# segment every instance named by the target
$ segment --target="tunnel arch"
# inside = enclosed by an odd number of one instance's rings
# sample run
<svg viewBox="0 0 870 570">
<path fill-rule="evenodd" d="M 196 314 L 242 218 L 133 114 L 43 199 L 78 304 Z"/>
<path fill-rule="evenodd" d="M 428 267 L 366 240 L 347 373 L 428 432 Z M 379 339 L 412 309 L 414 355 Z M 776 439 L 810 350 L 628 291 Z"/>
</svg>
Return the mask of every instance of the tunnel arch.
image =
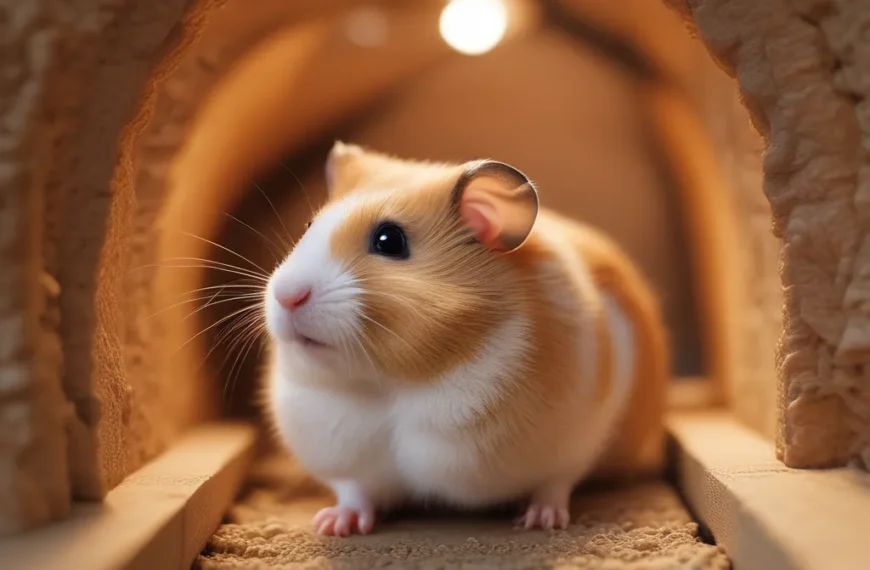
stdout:
<svg viewBox="0 0 870 570">
<path fill-rule="evenodd" d="M 0 373 L 11 381 L 0 387 L 2 417 L 10 432 L 24 434 L 2 450 L 0 465 L 8 485 L 0 530 L 26 528 L 67 514 L 71 497 L 97 499 L 150 456 L 159 453 L 178 431 L 217 412 L 201 382 L 171 387 L 167 375 L 189 371 L 193 360 L 178 368 L 166 367 L 167 329 L 151 317 L 165 284 L 154 268 L 164 229 L 186 210 L 167 208 L 175 196 L 166 193 L 175 160 L 201 107 L 242 56 L 263 41 L 281 41 L 281 29 L 308 22 L 293 40 L 302 67 L 305 52 L 316 48 L 332 11 L 358 2 L 336 0 L 309 2 L 263 1 L 243 14 L 221 19 L 222 0 L 166 0 L 160 3 L 90 0 L 75 14 L 57 10 L 53 2 L 34 0 L 6 21 L 9 52 L 21 56 L 14 87 L 0 101 L 6 115 L 14 111 L 23 119 L 3 132 L 9 174 L 0 181 L 1 250 L 7 271 L 3 283 L 2 325 L 12 339 L 0 355 Z M 866 154 L 860 147 L 870 132 L 863 113 L 868 82 L 862 80 L 860 42 L 844 30 L 863 14 L 858 2 L 741 2 L 676 0 L 666 2 L 685 16 L 717 62 L 738 81 L 744 104 L 765 141 L 764 191 L 773 207 L 774 231 L 785 242 L 781 271 L 786 290 L 777 395 L 767 369 L 756 370 L 753 382 L 743 382 L 747 326 L 738 317 L 746 292 L 765 292 L 779 287 L 738 267 L 740 205 L 725 199 L 732 181 L 713 173 L 722 168 L 701 107 L 711 94 L 697 91 L 693 78 L 704 71 L 690 40 L 656 3 L 639 0 L 611 3 L 563 0 L 590 22 L 630 40 L 662 68 L 669 82 L 649 95 L 666 151 L 690 159 L 681 174 L 693 212 L 695 260 L 699 260 L 705 335 L 715 353 L 711 367 L 723 397 L 740 413 L 753 400 L 775 398 L 778 409 L 776 432 L 779 456 L 790 466 L 838 465 L 870 453 L 870 395 L 867 388 L 867 283 Z M 310 124 L 322 128 L 402 74 L 398 72 L 341 99 Z M 765 433 L 773 431 L 772 413 L 748 411 L 743 419 Z M 776 318 L 752 325 L 766 334 L 780 326 Z M 811 68 L 794 68 L 794 50 L 806 55 Z M 206 236 L 216 219 L 200 220 Z M 753 220 L 768 214 L 751 211 Z"/>
</svg>

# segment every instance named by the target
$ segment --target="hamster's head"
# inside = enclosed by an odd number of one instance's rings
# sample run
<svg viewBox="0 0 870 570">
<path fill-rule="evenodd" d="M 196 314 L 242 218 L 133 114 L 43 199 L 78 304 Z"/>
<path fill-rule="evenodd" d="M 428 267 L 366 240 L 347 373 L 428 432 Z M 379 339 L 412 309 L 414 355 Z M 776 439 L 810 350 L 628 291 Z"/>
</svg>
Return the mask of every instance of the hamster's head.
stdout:
<svg viewBox="0 0 870 570">
<path fill-rule="evenodd" d="M 538 194 L 528 179 L 515 168 L 493 161 L 476 161 L 460 165 L 425 163 L 399 159 L 337 142 L 327 160 L 328 203 L 311 222 L 308 229 L 271 277 L 266 292 L 266 325 L 278 350 L 292 350 L 309 360 L 345 371 L 357 371 L 349 381 L 362 377 L 420 383 L 436 380 L 441 373 L 470 359 L 481 350 L 487 335 L 506 315 L 519 278 L 504 257 L 520 247 L 531 231 L 538 212 Z"/>
</svg>

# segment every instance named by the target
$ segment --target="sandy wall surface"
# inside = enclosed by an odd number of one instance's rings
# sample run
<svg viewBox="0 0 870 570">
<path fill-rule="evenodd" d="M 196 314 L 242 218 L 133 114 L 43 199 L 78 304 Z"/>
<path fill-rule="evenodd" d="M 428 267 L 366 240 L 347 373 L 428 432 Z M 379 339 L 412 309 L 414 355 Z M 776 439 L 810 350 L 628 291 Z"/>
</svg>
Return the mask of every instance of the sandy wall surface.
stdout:
<svg viewBox="0 0 870 570">
<path fill-rule="evenodd" d="M 870 319 L 868 299 L 870 272 L 870 218 L 867 214 L 868 162 L 866 138 L 870 132 L 866 96 L 870 87 L 866 38 L 870 24 L 870 9 L 860 0 L 789 2 L 782 0 L 731 2 L 715 0 L 680 0 L 670 2 L 693 21 L 699 34 L 718 62 L 739 80 L 742 98 L 765 142 L 763 189 L 772 206 L 774 233 L 783 240 L 781 275 L 785 290 L 784 330 L 780 339 L 777 362 L 779 376 L 777 444 L 778 454 L 790 467 L 818 467 L 843 464 L 853 459 L 870 460 Z"/>
<path fill-rule="evenodd" d="M 123 272 L 120 261 L 125 256 L 133 190 L 123 168 L 115 171 L 119 147 L 142 126 L 134 118 L 148 114 L 142 91 L 158 60 L 171 61 L 169 45 L 186 41 L 184 32 L 168 38 L 180 20 L 185 4 L 172 0 L 156 4 L 95 0 L 69 5 L 37 1 L 1 5 L 3 85 L 0 94 L 4 118 L 0 207 L 2 222 L 4 345 L 0 355 L 0 420 L 3 424 L 3 444 L 0 448 L 0 530 L 13 532 L 66 514 L 71 494 L 96 498 L 125 474 L 132 463 L 128 446 L 135 389 L 124 376 L 118 300 Z"/>
</svg>

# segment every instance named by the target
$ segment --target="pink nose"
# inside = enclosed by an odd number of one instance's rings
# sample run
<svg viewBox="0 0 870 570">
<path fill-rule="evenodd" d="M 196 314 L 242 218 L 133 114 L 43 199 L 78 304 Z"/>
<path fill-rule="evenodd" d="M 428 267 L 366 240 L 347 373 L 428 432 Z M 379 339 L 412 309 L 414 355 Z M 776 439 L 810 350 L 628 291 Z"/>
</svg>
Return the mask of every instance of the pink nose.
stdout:
<svg viewBox="0 0 870 570">
<path fill-rule="evenodd" d="M 293 310 L 297 309 L 306 303 L 309 299 L 311 295 L 311 290 L 307 288 L 300 291 L 287 295 L 276 295 L 277 300 L 281 306 L 288 310 Z"/>
</svg>

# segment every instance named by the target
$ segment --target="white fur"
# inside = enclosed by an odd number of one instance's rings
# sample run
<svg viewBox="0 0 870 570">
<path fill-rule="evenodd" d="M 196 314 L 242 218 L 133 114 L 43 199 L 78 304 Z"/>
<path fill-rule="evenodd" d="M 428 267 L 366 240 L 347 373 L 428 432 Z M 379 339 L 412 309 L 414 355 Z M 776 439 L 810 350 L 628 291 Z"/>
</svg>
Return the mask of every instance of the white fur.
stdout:
<svg viewBox="0 0 870 570">
<path fill-rule="evenodd" d="M 433 497 L 459 504 L 487 503 L 516 493 L 516 489 L 506 489 L 496 481 L 481 486 L 471 474 L 486 472 L 475 445 L 472 422 L 495 403 L 522 370 L 530 345 L 530 322 L 520 313 L 505 321 L 492 332 L 479 355 L 473 360 L 457 367 L 427 387 L 402 389 L 396 393 L 390 413 L 396 429 L 393 433 L 392 448 L 397 467 L 408 489 L 416 496 Z"/>
<path fill-rule="evenodd" d="M 594 429 L 599 434 L 589 452 L 597 457 L 601 455 L 614 437 L 616 428 L 624 413 L 633 391 L 636 377 L 636 363 L 637 355 L 634 325 L 617 300 L 608 294 L 603 294 L 604 315 L 610 335 L 612 363 L 611 370 L 611 391 L 608 399 L 599 410 L 597 422 Z"/>
<path fill-rule="evenodd" d="M 353 210 L 353 202 L 338 202 L 322 212 L 306 233 L 301 237 L 293 251 L 274 272 L 267 288 L 265 304 L 267 326 L 279 342 L 291 343 L 297 333 L 327 344 L 337 346 L 348 341 L 362 325 L 358 318 L 353 318 L 362 308 L 356 279 L 339 260 L 333 259 L 330 253 L 330 237 L 334 231 Z M 311 300 L 293 315 L 292 322 L 289 313 L 281 307 L 276 299 L 276 294 L 283 293 L 288 294 L 306 288 L 312 288 Z"/>
<path fill-rule="evenodd" d="M 431 386 L 396 388 L 395 379 L 385 379 L 391 387 L 353 391 L 325 389 L 313 386 L 310 367 L 296 354 L 288 361 L 281 357 L 271 373 L 272 404 L 279 431 L 303 464 L 317 476 L 333 483 L 348 479 L 357 480 L 375 503 L 390 503 L 392 499 L 410 496 L 437 498 L 454 503 L 465 504 L 502 499 L 516 491 L 493 485 L 488 497 L 470 475 L 482 469 L 473 438 L 467 437 L 470 422 L 504 391 L 502 382 L 514 376 L 529 345 L 528 324 L 525 318 L 519 316 L 507 320 L 495 330 L 478 358 L 453 370 Z M 361 381 L 358 386 L 374 386 L 371 382 Z"/>
</svg>

